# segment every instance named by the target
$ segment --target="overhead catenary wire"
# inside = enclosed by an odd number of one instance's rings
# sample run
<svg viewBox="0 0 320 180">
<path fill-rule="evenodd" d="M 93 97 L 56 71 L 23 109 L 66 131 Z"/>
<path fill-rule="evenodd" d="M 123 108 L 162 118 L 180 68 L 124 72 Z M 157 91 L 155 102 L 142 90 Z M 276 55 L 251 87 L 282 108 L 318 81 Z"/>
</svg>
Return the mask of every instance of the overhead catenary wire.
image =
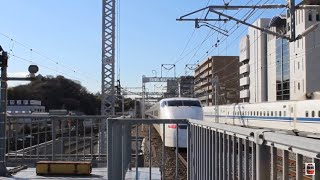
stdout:
<svg viewBox="0 0 320 180">
<path fill-rule="evenodd" d="M 79 78 L 63 72 L 59 71 L 49 67 L 42 64 L 36 63 L 33 61 L 26 58 L 21 57 L 12 53 L 8 53 L 8 54 L 17 59 L 20 60 L 34 64 L 49 70 L 71 78 L 75 80 L 83 81 L 93 85 L 98 86 L 98 84 L 96 84 L 91 81 L 89 81 L 82 79 Z"/>
<path fill-rule="evenodd" d="M 211 53 L 210 49 L 213 48 L 217 49 L 217 46 L 216 48 L 213 44 L 212 47 L 208 50 L 206 52 L 199 60 L 196 61 L 198 62 L 203 59 L 209 54 L 209 50 L 210 52 Z M 221 43 L 220 44 L 228 38 L 226 37 L 224 38 L 222 42 L 218 36 L 217 38 L 217 43 Z M 232 16 L 236 16 L 242 9 L 240 9 Z M 245 18 L 249 14 L 251 14 L 247 12 L 242 18 Z M 237 26 L 236 22 L 233 27 L 230 28 L 229 32 L 236 26 Z M 190 63 L 190 61 L 194 58 L 196 54 L 194 54 L 194 56 L 187 62 Z M 251 2 L 249 0 L 246 5 L 247 5 Z M 263 0 L 261 0 L 256 4 L 258 4 Z M 231 33 L 229 34 L 232 34 L 234 32 L 236 32 L 234 31 Z M 219 34 L 218 35 L 219 37 Z"/>
<path fill-rule="evenodd" d="M 86 72 L 81 72 L 78 70 L 74 68 L 69 67 L 51 58 L 50 58 L 42 53 L 41 53 L 33 48 L 18 41 L 5 34 L 0 32 L 0 36 L 1 35 L 6 38 L 10 40 L 11 42 L 19 45 L 24 48 L 28 50 L 31 54 L 33 53 L 41 57 L 45 60 L 49 62 L 58 66 L 60 66 L 67 70 L 71 72 L 79 75 L 87 79 L 90 79 L 94 81 L 98 81 L 97 80 L 89 76 L 85 75 L 86 74 L 90 74 Z M 13 53 L 13 50 L 14 44 L 13 44 L 11 48 L 10 47 L 10 52 Z M 91 74 L 91 76 L 95 77 L 96 75 Z"/>
</svg>

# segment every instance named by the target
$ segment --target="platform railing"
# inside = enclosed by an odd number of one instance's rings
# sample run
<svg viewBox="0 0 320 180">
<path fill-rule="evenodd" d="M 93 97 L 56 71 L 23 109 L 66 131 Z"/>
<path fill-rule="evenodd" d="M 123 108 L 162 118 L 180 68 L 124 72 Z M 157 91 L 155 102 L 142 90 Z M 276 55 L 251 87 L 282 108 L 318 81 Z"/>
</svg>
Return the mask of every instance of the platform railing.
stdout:
<svg viewBox="0 0 320 180">
<path fill-rule="evenodd" d="M 265 129 L 255 129 L 228 125 L 210 122 L 189 120 L 190 128 L 190 140 L 191 148 L 188 155 L 189 159 L 188 164 L 189 179 L 245 179 L 260 180 L 281 179 L 288 180 L 289 178 L 298 180 L 309 179 L 320 179 L 320 170 L 319 166 L 320 150 L 320 140 L 280 133 Z M 309 176 L 305 174 L 305 163 L 315 163 L 315 176 Z"/>
<path fill-rule="evenodd" d="M 169 124 L 175 125 L 176 129 L 175 136 L 178 137 L 179 135 L 179 126 L 184 125 L 188 126 L 187 119 L 152 119 L 152 116 L 151 119 L 108 119 L 108 153 L 108 179 L 112 180 L 115 179 L 125 179 L 128 169 L 135 172 L 135 179 L 139 179 L 139 154 L 140 154 L 138 146 L 139 138 L 139 133 L 141 130 L 141 128 L 148 129 L 148 135 L 145 141 L 148 141 L 146 149 L 148 149 L 148 155 L 147 159 L 149 160 L 148 164 L 149 172 L 143 176 L 149 179 L 157 178 L 166 179 L 166 158 L 165 141 L 167 139 L 163 138 L 163 142 L 161 145 L 161 163 L 160 165 L 161 177 L 155 177 L 152 173 L 152 169 L 153 165 L 152 160 L 152 151 L 151 144 L 152 130 L 151 132 L 152 125 L 160 125 L 163 136 L 165 137 L 166 131 L 165 127 Z M 178 148 L 175 151 L 175 179 L 179 179 L 178 152 Z M 177 139 L 174 142 L 176 147 L 180 143 Z"/>
<path fill-rule="evenodd" d="M 133 164 L 137 164 L 137 159 L 131 163 L 129 153 L 125 146 L 132 146 L 125 137 L 132 133 L 129 129 L 133 129 L 142 124 L 150 128 L 150 125 L 157 124 L 187 124 L 188 147 L 187 145 L 188 156 L 187 179 L 195 180 L 230 179 L 249 179 L 251 180 L 282 179 L 286 180 L 291 179 L 319 179 L 320 173 L 319 165 L 320 151 L 320 140 L 280 133 L 269 130 L 235 126 L 204 121 L 176 119 L 177 120 L 159 119 L 109 119 L 108 133 L 108 137 L 113 137 L 108 139 L 108 179 L 117 179 L 120 177 L 124 178 L 128 169 Z M 305 163 L 315 163 L 315 170 L 316 174 L 308 177 L 305 173 Z M 162 179 L 166 179 L 163 161 L 160 168 Z M 179 171 L 177 156 L 176 157 L 176 174 L 175 179 L 179 179 L 178 169 Z M 138 137 L 139 130 L 133 132 L 133 139 Z M 138 178 L 138 166 L 135 165 L 136 180 Z M 162 158 L 165 162 L 165 153 L 162 149 Z M 149 172 L 151 178 L 151 165 Z M 135 153 L 138 153 L 136 149 Z"/>
<path fill-rule="evenodd" d="M 7 122 L 6 130 L 7 144 L 6 158 L 7 166 L 14 166 L 22 164 L 34 165 L 36 161 L 45 160 L 81 161 L 92 161 L 94 164 L 106 166 L 106 156 L 107 150 L 99 151 L 99 144 L 103 141 L 107 142 L 105 138 L 100 138 L 102 133 L 106 135 L 106 129 L 100 125 L 107 121 L 107 117 L 101 116 L 52 116 L 44 115 L 30 116 L 25 116 L 9 116 Z"/>
</svg>

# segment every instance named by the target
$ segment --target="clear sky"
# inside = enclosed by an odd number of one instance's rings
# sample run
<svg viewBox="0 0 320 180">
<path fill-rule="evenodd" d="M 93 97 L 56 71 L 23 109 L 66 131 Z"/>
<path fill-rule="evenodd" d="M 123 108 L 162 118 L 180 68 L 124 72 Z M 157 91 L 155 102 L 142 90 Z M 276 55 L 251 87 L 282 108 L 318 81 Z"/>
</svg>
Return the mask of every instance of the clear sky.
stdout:
<svg viewBox="0 0 320 180">
<path fill-rule="evenodd" d="M 61 74 L 65 77 L 79 81 L 91 92 L 101 91 L 101 32 L 102 0 L 1 0 L 0 45 L 10 53 L 9 66 L 9 75 L 16 76 L 22 76 L 26 74 L 28 65 L 33 63 L 38 64 L 40 69 L 39 73 L 43 75 L 54 75 Z M 151 70 L 156 70 L 159 77 L 162 64 L 171 64 L 176 62 L 176 75 L 185 75 L 185 65 L 198 63 L 204 60 L 208 55 L 239 55 L 238 43 L 241 37 L 246 34 L 246 26 L 235 26 L 231 32 L 236 29 L 228 38 L 205 27 L 194 30 L 194 22 L 178 22 L 174 20 L 180 16 L 199 9 L 207 5 L 222 4 L 224 0 L 163 0 L 159 1 L 143 0 L 120 0 L 118 4 L 120 8 L 120 32 L 117 36 L 120 41 L 118 52 L 120 63 L 120 71 L 121 85 L 131 87 L 141 86 L 141 75 L 154 76 Z M 285 3 L 285 0 L 232 0 L 231 5 L 275 3 Z M 271 17 L 278 14 L 283 10 L 272 11 L 256 11 L 247 22 L 252 22 L 259 17 Z M 234 22 L 225 23 L 215 24 L 228 30 L 234 27 Z M 163 71 L 163 76 L 173 76 L 173 71 Z M 235 16 L 240 18 L 245 15 L 246 10 L 242 10 Z M 221 42 L 217 48 L 213 47 L 217 40 Z M 233 16 L 237 11 L 229 12 Z M 151 83 L 149 89 L 155 88 Z M 202 13 L 198 13 L 196 17 L 200 17 Z M 10 83 L 11 86 L 18 83 Z"/>
</svg>

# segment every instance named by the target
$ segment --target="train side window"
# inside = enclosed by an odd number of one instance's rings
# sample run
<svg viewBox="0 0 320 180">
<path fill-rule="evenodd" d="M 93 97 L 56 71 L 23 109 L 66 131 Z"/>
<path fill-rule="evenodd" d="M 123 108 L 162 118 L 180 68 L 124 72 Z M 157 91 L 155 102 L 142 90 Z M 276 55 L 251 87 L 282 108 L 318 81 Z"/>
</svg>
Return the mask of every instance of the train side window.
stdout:
<svg viewBox="0 0 320 180">
<path fill-rule="evenodd" d="M 279 111 L 279 117 L 281 117 L 281 111 Z"/>
<path fill-rule="evenodd" d="M 312 111 L 312 115 L 310 116 L 315 117 L 315 111 Z"/>
<path fill-rule="evenodd" d="M 307 117 L 309 116 L 308 111 L 305 112 L 305 113 L 306 118 Z"/>
</svg>

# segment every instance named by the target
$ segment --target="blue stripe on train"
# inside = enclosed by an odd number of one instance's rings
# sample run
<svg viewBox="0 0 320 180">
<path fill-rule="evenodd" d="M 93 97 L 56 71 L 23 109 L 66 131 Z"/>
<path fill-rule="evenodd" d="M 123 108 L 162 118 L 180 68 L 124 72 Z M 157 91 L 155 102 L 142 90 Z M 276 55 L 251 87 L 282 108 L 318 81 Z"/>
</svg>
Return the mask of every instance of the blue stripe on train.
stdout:
<svg viewBox="0 0 320 180">
<path fill-rule="evenodd" d="M 263 120 L 278 121 L 291 121 L 295 118 L 291 117 L 278 117 L 262 116 L 224 116 L 220 115 L 217 117 L 227 118 L 231 118 L 231 119 L 235 118 L 237 119 L 241 118 L 250 119 L 259 119 Z M 320 122 L 320 118 L 313 118 L 301 117 L 297 117 L 298 122 L 299 121 L 306 122 Z M 203 115 L 206 116 L 211 117 L 215 117 L 215 115 Z"/>
</svg>

